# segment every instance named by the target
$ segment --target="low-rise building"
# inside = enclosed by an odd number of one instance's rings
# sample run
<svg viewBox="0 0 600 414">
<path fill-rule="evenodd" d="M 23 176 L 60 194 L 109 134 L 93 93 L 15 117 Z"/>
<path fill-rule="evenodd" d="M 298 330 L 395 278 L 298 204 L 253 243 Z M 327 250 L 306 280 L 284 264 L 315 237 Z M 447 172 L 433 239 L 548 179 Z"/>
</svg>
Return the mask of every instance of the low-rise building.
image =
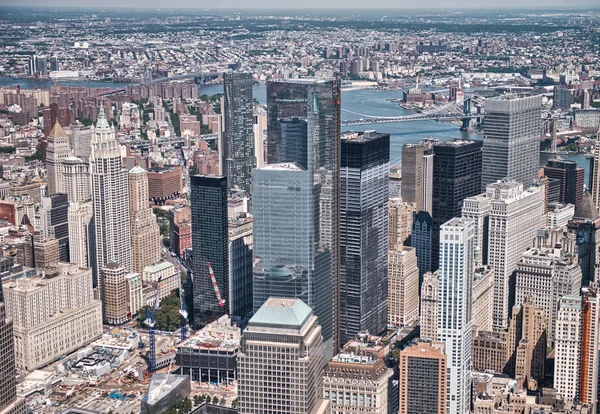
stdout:
<svg viewBox="0 0 600 414">
<path fill-rule="evenodd" d="M 159 301 L 171 294 L 174 290 L 178 290 L 180 285 L 180 273 L 173 263 L 163 260 L 152 264 L 145 267 L 142 274 L 142 280 L 145 285 L 150 285 L 155 286 L 160 279 L 160 290 Z"/>
</svg>

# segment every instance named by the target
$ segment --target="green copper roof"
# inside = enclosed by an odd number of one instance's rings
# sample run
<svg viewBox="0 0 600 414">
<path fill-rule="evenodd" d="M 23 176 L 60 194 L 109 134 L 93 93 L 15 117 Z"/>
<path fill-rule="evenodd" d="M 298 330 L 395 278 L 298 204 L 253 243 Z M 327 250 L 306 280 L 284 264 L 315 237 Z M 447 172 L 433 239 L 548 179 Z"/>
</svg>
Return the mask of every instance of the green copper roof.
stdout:
<svg viewBox="0 0 600 414">
<path fill-rule="evenodd" d="M 287 327 L 301 327 L 307 319 L 311 316 L 312 312 L 311 308 L 300 299 L 280 298 L 272 297 L 267 300 L 250 320 L 249 325 L 265 325 Z"/>
</svg>

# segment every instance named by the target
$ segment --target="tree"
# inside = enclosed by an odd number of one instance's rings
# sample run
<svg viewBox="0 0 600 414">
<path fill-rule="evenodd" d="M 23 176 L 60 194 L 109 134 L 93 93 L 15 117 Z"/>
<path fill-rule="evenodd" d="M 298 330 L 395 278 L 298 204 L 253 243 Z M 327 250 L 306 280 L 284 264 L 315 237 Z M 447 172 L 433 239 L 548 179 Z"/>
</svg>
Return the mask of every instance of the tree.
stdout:
<svg viewBox="0 0 600 414">
<path fill-rule="evenodd" d="M 215 405 L 219 403 L 219 400 L 217 396 L 214 396 L 212 400 L 212 403 Z"/>
<path fill-rule="evenodd" d="M 187 396 L 183 401 L 182 404 L 182 410 L 186 413 L 190 412 L 191 411 L 193 407 L 192 402 Z"/>
<path fill-rule="evenodd" d="M 225 405 L 226 403 L 226 401 L 224 397 L 222 397 L 220 401 L 220 405 Z"/>
</svg>

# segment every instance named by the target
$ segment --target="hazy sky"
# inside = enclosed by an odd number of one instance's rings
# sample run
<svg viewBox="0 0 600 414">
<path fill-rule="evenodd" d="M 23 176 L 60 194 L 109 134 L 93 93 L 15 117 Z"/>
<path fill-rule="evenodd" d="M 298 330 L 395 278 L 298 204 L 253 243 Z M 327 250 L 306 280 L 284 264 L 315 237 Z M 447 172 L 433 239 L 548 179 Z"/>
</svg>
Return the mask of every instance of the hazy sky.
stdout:
<svg viewBox="0 0 600 414">
<path fill-rule="evenodd" d="M 460 8 L 464 7 L 489 8 L 515 7 L 526 8 L 544 7 L 542 8 L 555 7 L 599 6 L 598 0 L 509 0 L 497 1 L 463 0 L 373 0 L 368 1 L 360 0 L 210 0 L 100 0 L 0 0 L 0 5 L 19 5 L 83 7 L 134 7 L 157 8 L 225 8 L 241 9 L 258 8 L 372 8 Z"/>
</svg>

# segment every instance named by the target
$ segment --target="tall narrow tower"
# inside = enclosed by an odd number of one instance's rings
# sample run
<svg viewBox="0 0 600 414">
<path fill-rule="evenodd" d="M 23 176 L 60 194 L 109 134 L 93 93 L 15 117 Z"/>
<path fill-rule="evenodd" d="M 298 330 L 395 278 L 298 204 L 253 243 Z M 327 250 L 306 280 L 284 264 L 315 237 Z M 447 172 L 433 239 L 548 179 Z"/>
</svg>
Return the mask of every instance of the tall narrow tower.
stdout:
<svg viewBox="0 0 600 414">
<path fill-rule="evenodd" d="M 117 263 L 128 272 L 132 270 L 132 259 L 128 181 L 127 170 L 123 167 L 119 148 L 115 135 L 114 127 L 110 126 L 106 118 L 103 107 L 101 107 L 97 123 L 92 134 L 92 147 L 90 169 L 92 189 L 95 248 L 94 287 L 98 285 L 98 275 L 101 269 L 110 262 Z"/>
<path fill-rule="evenodd" d="M 447 380 L 447 414 L 466 414 L 470 412 L 471 383 L 470 379 L 472 348 L 472 292 L 475 225 L 471 219 L 455 218 L 441 225 L 440 238 L 439 299 L 438 308 L 438 339 L 446 343 L 448 373 Z"/>
<path fill-rule="evenodd" d="M 65 192 L 62 171 L 62 161 L 71 155 L 71 151 L 69 147 L 69 138 L 57 120 L 47 138 L 48 144 L 46 151 L 46 166 L 48 178 L 48 182 L 47 195 L 51 195 Z"/>
<path fill-rule="evenodd" d="M 223 140 L 222 157 L 223 173 L 227 178 L 229 192 L 236 187 L 244 191 L 246 196 L 250 199 L 251 191 L 252 169 L 256 167 L 256 161 L 254 151 L 253 108 L 253 84 L 252 73 L 237 72 L 223 73 L 224 85 L 224 120 L 225 128 Z"/>
</svg>

